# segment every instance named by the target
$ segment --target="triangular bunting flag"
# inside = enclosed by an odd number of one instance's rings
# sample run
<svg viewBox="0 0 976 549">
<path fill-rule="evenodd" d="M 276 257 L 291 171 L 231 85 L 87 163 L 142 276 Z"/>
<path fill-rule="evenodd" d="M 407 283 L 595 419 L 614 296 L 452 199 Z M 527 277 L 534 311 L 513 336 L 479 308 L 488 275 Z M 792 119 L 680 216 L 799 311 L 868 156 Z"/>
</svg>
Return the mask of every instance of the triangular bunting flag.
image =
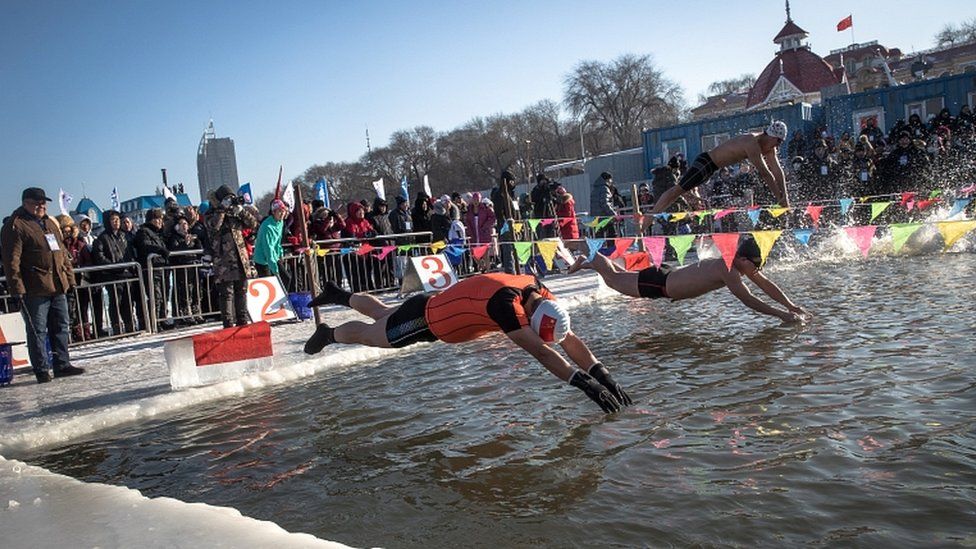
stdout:
<svg viewBox="0 0 976 549">
<path fill-rule="evenodd" d="M 937 222 L 936 224 L 940 233 L 941 233 L 945 242 L 945 246 L 944 250 L 950 249 L 955 242 L 968 232 L 976 227 L 976 220 L 968 220 L 964 221 L 959 221 Z"/>
<path fill-rule="evenodd" d="M 854 202 L 852 198 L 839 199 L 841 217 L 846 216 Z"/>
<path fill-rule="evenodd" d="M 809 203 L 805 210 L 805 213 L 810 216 L 814 228 L 818 227 L 819 221 L 823 208 L 823 206 L 815 206 Z"/>
<path fill-rule="evenodd" d="M 584 225 L 588 227 L 595 228 L 596 228 L 600 221 L 600 217 L 595 217 L 590 220 L 585 222 Z"/>
<path fill-rule="evenodd" d="M 643 239 L 645 250 L 650 256 L 651 260 L 655 266 L 659 268 L 662 264 L 666 240 L 664 237 L 644 237 Z"/>
<path fill-rule="evenodd" d="M 410 250 L 416 247 L 416 245 L 410 244 L 406 244 L 408 245 L 403 245 L 397 246 L 397 250 L 401 252 L 405 252 Z"/>
<path fill-rule="evenodd" d="M 679 221 L 684 219 L 688 216 L 687 212 L 679 212 L 675 213 L 671 213 L 671 221 Z"/>
<path fill-rule="evenodd" d="M 735 258 L 736 253 L 740 236 L 739 233 L 716 233 L 712 235 L 712 239 L 716 246 L 719 250 L 724 260 L 728 270 L 731 270 L 732 265 Z"/>
<path fill-rule="evenodd" d="M 622 256 L 626 251 L 634 242 L 634 238 L 615 238 L 614 241 L 614 252 L 610 255 L 610 259 L 615 259 Z"/>
<path fill-rule="evenodd" d="M 972 199 L 960 199 L 955 200 L 952 208 L 947 217 L 950 218 L 963 211 L 970 203 Z"/>
<path fill-rule="evenodd" d="M 700 225 L 701 224 L 705 221 L 703 220 L 712 212 L 706 211 L 702 211 L 700 212 L 696 212 L 697 221 Z"/>
<path fill-rule="evenodd" d="M 692 233 L 688 235 L 674 236 L 668 237 L 669 244 L 675 249 L 678 261 L 680 265 L 684 265 L 684 259 L 687 252 L 693 244 L 695 237 Z"/>
<path fill-rule="evenodd" d="M 607 218 L 602 220 L 598 223 L 596 227 L 597 229 L 601 229 L 613 221 L 614 221 L 614 217 L 609 217 Z"/>
<path fill-rule="evenodd" d="M 875 225 L 864 226 L 846 227 L 844 228 L 849 237 L 855 242 L 864 257 L 868 256 L 872 241 L 877 228 Z"/>
<path fill-rule="evenodd" d="M 889 206 L 892 202 L 872 202 L 871 205 L 871 214 L 870 221 L 872 221 Z"/>
<path fill-rule="evenodd" d="M 560 243 L 557 241 L 538 241 L 536 244 L 546 266 L 547 270 L 552 270 L 553 266 L 553 260 L 555 256 L 557 248 Z"/>
<path fill-rule="evenodd" d="M 934 203 L 938 202 L 938 198 L 934 199 L 919 200 L 916 204 L 916 208 L 919 210 L 924 210 L 930 207 Z"/>
<path fill-rule="evenodd" d="M 543 226 L 547 226 L 551 224 L 556 220 L 552 218 L 546 218 L 540 220 L 540 224 Z"/>
<path fill-rule="evenodd" d="M 537 219 L 528 219 L 527 222 L 532 230 L 535 231 L 541 220 Z"/>
<path fill-rule="evenodd" d="M 903 192 L 901 195 L 900 206 L 905 207 L 909 211 L 911 210 L 914 203 L 915 192 Z"/>
<path fill-rule="evenodd" d="M 513 229 L 516 234 L 521 233 L 523 229 L 524 225 L 523 223 L 519 222 L 514 222 L 513 225 Z"/>
<path fill-rule="evenodd" d="M 373 246 L 368 243 L 363 243 L 356 252 L 356 255 L 365 255 L 375 249 Z"/>
<path fill-rule="evenodd" d="M 354 248 L 348 247 L 344 247 L 340 249 L 340 254 L 345 255 L 353 252 L 356 251 Z"/>
<path fill-rule="evenodd" d="M 444 250 L 444 252 L 448 258 L 452 265 L 459 265 L 463 257 L 464 251 L 463 247 L 452 245 L 448 245 Z"/>
<path fill-rule="evenodd" d="M 375 254 L 378 259 L 382 260 L 386 258 L 390 253 L 396 249 L 396 246 L 384 246 L 380 249 L 380 253 Z"/>
<path fill-rule="evenodd" d="M 890 226 L 892 237 L 892 245 L 894 253 L 898 253 L 909 237 L 922 227 L 922 224 L 918 223 L 904 223 L 902 224 L 894 224 Z"/>
<path fill-rule="evenodd" d="M 488 250 L 491 244 L 485 244 L 483 245 L 477 246 L 472 249 L 472 254 L 476 260 L 481 260 Z"/>
<path fill-rule="evenodd" d="M 316 255 L 319 257 L 323 257 L 328 254 L 329 250 L 329 249 L 324 248 L 320 248 L 316 250 Z"/>
<path fill-rule="evenodd" d="M 777 218 L 788 212 L 790 208 L 782 207 L 777 208 L 769 208 L 768 210 L 773 217 Z"/>
<path fill-rule="evenodd" d="M 515 242 L 514 245 L 519 263 L 524 264 L 528 262 L 531 257 L 532 246 L 532 242 Z"/>
<path fill-rule="evenodd" d="M 813 229 L 794 229 L 793 232 L 795 238 L 805 246 L 809 246 L 809 239 L 813 233 Z"/>
<path fill-rule="evenodd" d="M 734 209 L 724 209 L 719 211 L 715 214 L 714 220 L 719 220 L 735 211 Z"/>
<path fill-rule="evenodd" d="M 762 262 L 764 264 L 772 248 L 782 233 L 782 230 L 769 230 L 767 231 L 755 231 L 750 233 L 756 241 L 760 249 L 760 253 Z"/>
<path fill-rule="evenodd" d="M 749 210 L 747 213 L 753 227 L 755 227 L 758 223 L 759 218 L 762 210 L 754 209 L 756 210 Z"/>
<path fill-rule="evenodd" d="M 445 241 L 442 240 L 434 242 L 430 245 L 432 253 L 436 254 L 442 249 L 444 249 L 447 245 Z"/>
<path fill-rule="evenodd" d="M 942 190 L 937 189 L 932 191 L 931 191 L 928 198 L 933 199 L 941 195 L 942 194 Z"/>
<path fill-rule="evenodd" d="M 499 236 L 500 235 L 504 234 L 510 230 L 509 224 L 508 221 L 505 221 L 499 232 Z"/>
<path fill-rule="evenodd" d="M 592 261 L 595 257 L 599 250 L 603 245 L 606 239 L 586 239 L 589 253 L 588 256 L 588 261 Z"/>
</svg>

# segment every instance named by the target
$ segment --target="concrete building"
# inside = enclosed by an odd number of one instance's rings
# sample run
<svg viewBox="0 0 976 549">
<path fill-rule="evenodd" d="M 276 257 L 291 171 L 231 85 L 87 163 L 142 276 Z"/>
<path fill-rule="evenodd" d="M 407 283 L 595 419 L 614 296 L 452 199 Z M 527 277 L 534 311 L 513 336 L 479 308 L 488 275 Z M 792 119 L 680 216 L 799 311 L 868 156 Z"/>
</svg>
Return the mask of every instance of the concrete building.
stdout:
<svg viewBox="0 0 976 549">
<path fill-rule="evenodd" d="M 210 194 L 222 185 L 227 185 L 236 193 L 239 188 L 239 183 L 234 142 L 229 138 L 217 138 L 214 131 L 213 120 L 210 120 L 207 128 L 201 138 L 198 150 L 197 161 L 200 201 L 208 201 Z"/>
</svg>

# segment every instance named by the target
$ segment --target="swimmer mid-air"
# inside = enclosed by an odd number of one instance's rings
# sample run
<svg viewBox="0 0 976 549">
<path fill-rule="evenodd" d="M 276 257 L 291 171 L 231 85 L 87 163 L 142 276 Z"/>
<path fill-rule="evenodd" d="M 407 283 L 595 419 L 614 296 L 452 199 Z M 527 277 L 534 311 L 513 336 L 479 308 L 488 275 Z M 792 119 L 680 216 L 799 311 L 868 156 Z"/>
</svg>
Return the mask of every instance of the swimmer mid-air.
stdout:
<svg viewBox="0 0 976 549">
<path fill-rule="evenodd" d="M 311 307 L 333 304 L 349 307 L 373 319 L 372 323 L 356 321 L 347 322 L 334 328 L 321 323 L 303 348 L 307 354 L 315 354 L 331 343 L 358 344 L 383 348 L 399 348 L 420 342 L 442 341 L 448 343 L 471 341 L 489 333 L 502 331 L 513 342 L 527 351 L 555 376 L 581 390 L 607 413 L 617 411 L 633 402 L 583 342 L 571 331 L 569 315 L 548 290 L 532 276 L 491 273 L 469 277 L 438 294 L 417 294 L 397 306 L 388 306 L 369 294 L 351 294 L 329 281 L 325 290 L 310 303 Z M 558 343 L 577 367 L 573 366 L 548 344 Z"/>
<path fill-rule="evenodd" d="M 712 175 L 721 168 L 733 165 L 748 159 L 754 167 L 757 173 L 773 193 L 781 206 L 790 207 L 785 184 L 785 176 L 777 156 L 777 148 L 785 141 L 787 134 L 787 126 L 783 121 L 774 120 L 763 132 L 746 134 L 735 137 L 708 151 L 698 155 L 676 185 L 664 192 L 655 203 L 649 216 L 643 216 L 642 227 L 645 233 L 653 220 L 652 215 L 663 212 L 684 193 L 691 192 L 700 201 L 693 189 L 709 180 Z"/>
<path fill-rule="evenodd" d="M 654 299 L 663 297 L 678 300 L 695 298 L 724 286 L 745 305 L 758 312 L 779 318 L 785 322 L 799 322 L 810 313 L 793 303 L 777 285 L 762 274 L 760 249 L 752 237 L 743 240 L 738 249 L 731 269 L 727 268 L 724 259 L 706 259 L 679 269 L 672 269 L 664 264 L 660 268 L 652 266 L 637 272 L 624 271 L 604 256 L 598 253 L 591 262 L 581 256 L 569 269 L 569 273 L 588 268 L 596 271 L 610 288 L 628 296 Z M 742 275 L 746 276 L 771 298 L 787 309 L 782 310 L 767 304 L 755 296 L 742 281 Z"/>
</svg>

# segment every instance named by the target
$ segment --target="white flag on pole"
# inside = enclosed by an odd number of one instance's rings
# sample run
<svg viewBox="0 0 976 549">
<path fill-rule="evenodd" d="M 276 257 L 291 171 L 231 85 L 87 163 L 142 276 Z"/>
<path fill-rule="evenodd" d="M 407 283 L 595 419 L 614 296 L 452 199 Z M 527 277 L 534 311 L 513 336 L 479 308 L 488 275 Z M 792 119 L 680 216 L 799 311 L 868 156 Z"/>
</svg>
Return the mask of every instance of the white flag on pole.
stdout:
<svg viewBox="0 0 976 549">
<path fill-rule="evenodd" d="M 377 196 L 382 200 L 386 200 L 383 178 L 381 178 L 371 183 L 376 191 Z"/>
<path fill-rule="evenodd" d="M 61 188 L 59 191 L 59 202 L 60 210 L 61 214 L 65 215 L 69 215 L 70 205 L 73 200 L 73 198 Z"/>
<path fill-rule="evenodd" d="M 429 179 L 427 174 L 425 174 L 423 178 L 424 191 L 429 196 L 427 197 L 432 197 L 433 195 L 430 186 Z"/>
<path fill-rule="evenodd" d="M 167 185 L 163 185 L 162 192 L 163 195 L 165 200 L 167 200 L 171 199 L 175 201 L 177 200 L 176 196 L 174 194 L 171 190 Z"/>
<path fill-rule="evenodd" d="M 110 197 L 112 208 L 113 210 L 118 211 L 120 210 L 119 196 L 118 195 L 117 187 L 113 187 Z"/>
<path fill-rule="evenodd" d="M 294 211 L 295 207 L 295 194 L 293 184 L 290 179 L 284 189 L 280 198 L 288 207 L 288 211 L 290 212 Z"/>
</svg>

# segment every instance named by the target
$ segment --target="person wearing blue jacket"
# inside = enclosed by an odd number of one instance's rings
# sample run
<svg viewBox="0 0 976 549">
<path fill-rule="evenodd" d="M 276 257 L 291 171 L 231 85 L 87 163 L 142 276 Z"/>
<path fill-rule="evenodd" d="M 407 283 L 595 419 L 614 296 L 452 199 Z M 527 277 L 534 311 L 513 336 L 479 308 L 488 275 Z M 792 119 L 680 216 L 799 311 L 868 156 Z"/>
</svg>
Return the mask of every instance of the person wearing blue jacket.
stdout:
<svg viewBox="0 0 976 549">
<path fill-rule="evenodd" d="M 276 198 L 271 205 L 271 214 L 262 221 L 258 230 L 252 258 L 259 276 L 262 277 L 279 275 L 279 262 L 285 253 L 282 246 L 283 222 L 288 213 L 287 205 L 282 201 Z"/>
</svg>

